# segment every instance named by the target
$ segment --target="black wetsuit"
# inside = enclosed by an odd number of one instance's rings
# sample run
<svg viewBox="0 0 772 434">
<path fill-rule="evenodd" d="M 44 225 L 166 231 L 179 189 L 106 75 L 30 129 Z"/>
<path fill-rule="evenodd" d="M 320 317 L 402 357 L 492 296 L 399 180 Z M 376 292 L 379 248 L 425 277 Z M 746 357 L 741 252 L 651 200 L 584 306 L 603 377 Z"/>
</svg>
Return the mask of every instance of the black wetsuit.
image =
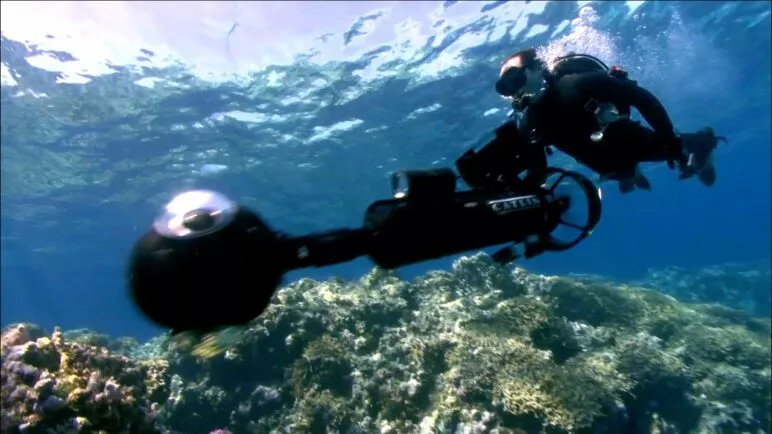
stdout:
<svg viewBox="0 0 772 434">
<path fill-rule="evenodd" d="M 638 163 L 667 161 L 680 151 L 672 123 L 665 109 L 655 96 L 631 81 L 613 77 L 601 72 L 591 72 L 564 76 L 550 84 L 542 98 L 527 108 L 520 126 L 521 134 L 526 135 L 537 148 L 531 148 L 529 153 L 538 161 L 538 166 L 547 162 L 540 147 L 551 145 L 555 147 L 601 175 L 627 172 L 634 169 Z M 605 128 L 602 141 L 594 142 L 590 136 L 601 129 L 597 117 L 586 108 L 588 102 L 593 100 L 602 103 L 613 103 L 620 111 L 629 111 L 629 107 L 636 108 L 653 130 L 630 120 L 617 120 Z"/>
</svg>

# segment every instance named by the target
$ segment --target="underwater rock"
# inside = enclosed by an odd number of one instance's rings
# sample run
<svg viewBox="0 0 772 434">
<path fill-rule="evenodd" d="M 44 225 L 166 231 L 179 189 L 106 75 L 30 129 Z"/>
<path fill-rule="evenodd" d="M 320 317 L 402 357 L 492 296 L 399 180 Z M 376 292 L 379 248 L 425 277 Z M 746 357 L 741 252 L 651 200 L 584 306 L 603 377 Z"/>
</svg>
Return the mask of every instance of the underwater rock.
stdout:
<svg viewBox="0 0 772 434">
<path fill-rule="evenodd" d="M 449 272 L 435 271 L 408 283 L 386 270 L 374 269 L 357 281 L 301 279 L 279 290 L 264 313 L 242 330 L 204 338 L 205 357 L 196 357 L 180 340 L 162 336 L 130 350 L 132 359 L 110 355 L 138 373 L 134 382 L 127 383 L 98 369 L 80 371 L 79 387 L 108 402 L 118 399 L 125 384 L 135 384 L 134 404 L 155 416 L 154 432 L 193 434 L 219 432 L 238 434 L 273 432 L 312 433 L 590 433 L 594 434 L 705 433 L 770 433 L 771 383 L 770 320 L 716 305 L 687 305 L 657 291 L 593 280 L 534 275 L 521 268 L 510 270 L 496 266 L 486 254 L 460 258 Z M 45 373 L 66 369 L 41 348 L 33 366 L 25 362 L 24 342 L 3 349 L 3 372 L 12 372 L 15 389 L 7 393 L 4 379 L 3 402 L 18 402 L 16 414 L 44 416 L 39 397 L 55 395 L 60 378 Z M 92 414 L 69 406 L 85 418 Z M 27 419 L 16 417 L 14 424 L 29 423 Z"/>
</svg>

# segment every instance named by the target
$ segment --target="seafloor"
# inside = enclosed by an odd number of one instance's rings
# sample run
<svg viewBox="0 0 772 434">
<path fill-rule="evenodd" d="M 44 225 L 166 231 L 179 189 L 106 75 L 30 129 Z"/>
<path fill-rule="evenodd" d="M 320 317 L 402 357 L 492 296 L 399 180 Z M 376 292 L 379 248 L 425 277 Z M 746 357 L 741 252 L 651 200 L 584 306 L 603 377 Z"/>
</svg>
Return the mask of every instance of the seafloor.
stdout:
<svg viewBox="0 0 772 434">
<path fill-rule="evenodd" d="M 621 285 L 589 277 L 545 277 L 517 268 L 513 272 L 493 265 L 485 254 L 457 260 L 451 272 L 432 272 L 410 283 L 377 268 L 356 282 L 300 280 L 277 292 L 269 309 L 246 330 L 242 339 L 221 354 L 203 360 L 183 351 L 164 336 L 141 345 L 129 339 L 112 340 L 90 331 L 46 332 L 31 324 L 12 325 L 2 332 L 2 433 L 158 433 L 205 434 L 217 430 L 235 433 L 620 433 L 770 433 L 771 383 L 770 319 L 717 304 L 684 304 L 658 291 Z M 707 293 L 708 301 L 720 285 L 698 278 L 692 294 Z"/>
</svg>

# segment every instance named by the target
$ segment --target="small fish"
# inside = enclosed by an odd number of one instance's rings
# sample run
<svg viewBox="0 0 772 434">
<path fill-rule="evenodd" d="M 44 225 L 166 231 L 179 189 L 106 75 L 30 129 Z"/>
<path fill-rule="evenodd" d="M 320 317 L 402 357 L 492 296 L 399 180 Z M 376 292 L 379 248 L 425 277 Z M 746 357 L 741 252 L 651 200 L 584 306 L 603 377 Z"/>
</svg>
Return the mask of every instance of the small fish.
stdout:
<svg viewBox="0 0 772 434">
<path fill-rule="evenodd" d="M 200 333 L 191 331 L 175 333 L 173 331 L 172 340 L 177 350 L 185 353 L 189 353 L 201 359 L 208 359 L 223 353 L 240 341 L 246 328 L 234 326 L 207 333 Z"/>
</svg>

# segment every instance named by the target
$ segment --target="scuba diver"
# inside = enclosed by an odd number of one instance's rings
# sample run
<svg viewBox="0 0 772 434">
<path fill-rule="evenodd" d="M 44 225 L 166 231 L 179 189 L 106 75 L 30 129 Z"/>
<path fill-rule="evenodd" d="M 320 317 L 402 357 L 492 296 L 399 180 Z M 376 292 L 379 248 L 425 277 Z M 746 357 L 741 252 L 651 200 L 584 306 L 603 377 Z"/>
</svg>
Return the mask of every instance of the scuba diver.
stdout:
<svg viewBox="0 0 772 434">
<path fill-rule="evenodd" d="M 677 134 L 665 108 L 654 95 L 629 78 L 625 71 L 616 66 L 610 68 L 593 56 L 574 53 L 558 58 L 550 65 L 531 48 L 511 55 L 502 64 L 499 78 L 495 86 L 497 92 L 512 101 L 512 107 L 520 118 L 519 133 L 529 149 L 525 152 L 531 156 L 538 167 L 546 166 L 547 155 L 551 155 L 551 145 L 598 173 L 600 181 L 613 180 L 619 183 L 620 192 L 627 193 L 639 188 L 650 191 L 651 185 L 639 168 L 642 162 L 666 162 L 672 170 L 678 165 L 680 172 L 679 181 L 696 176 L 705 186 L 712 186 L 716 180 L 716 171 L 713 160 L 713 153 L 719 140 L 727 141 L 722 137 L 716 136 L 710 127 L 694 133 Z M 630 107 L 636 108 L 651 128 L 630 119 Z"/>
</svg>

